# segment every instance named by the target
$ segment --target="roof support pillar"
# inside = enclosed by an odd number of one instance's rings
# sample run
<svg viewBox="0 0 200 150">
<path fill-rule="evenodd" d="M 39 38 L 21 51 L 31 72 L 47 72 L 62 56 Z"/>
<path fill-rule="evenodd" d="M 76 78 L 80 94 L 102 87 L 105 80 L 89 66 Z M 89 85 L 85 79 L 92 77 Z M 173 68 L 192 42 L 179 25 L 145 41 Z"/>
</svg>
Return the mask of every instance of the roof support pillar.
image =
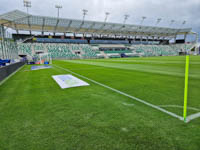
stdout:
<svg viewBox="0 0 200 150">
<path fill-rule="evenodd" d="M 140 36 L 140 42 L 142 45 L 142 36 Z"/>
<path fill-rule="evenodd" d="M 18 25 L 14 24 L 15 29 L 17 34 L 19 34 L 19 29 L 18 31 L 17 26 Z"/>
<path fill-rule="evenodd" d="M 187 33 L 185 33 L 184 36 L 184 42 L 185 40 L 186 41 L 187 35 Z M 186 42 L 185 42 L 185 43 L 186 43 Z"/>
<path fill-rule="evenodd" d="M 58 24 L 60 20 L 58 18 L 56 24 L 56 25 L 54 29 L 54 36 L 56 31 L 57 30 Z"/>
<path fill-rule="evenodd" d="M 177 34 L 176 36 L 175 34 L 174 39 L 174 43 L 176 43 Z"/>
<path fill-rule="evenodd" d="M 45 22 L 45 18 L 43 18 L 42 29 L 42 35 L 44 35 L 44 30 Z"/>
<path fill-rule="evenodd" d="M 27 20 L 28 18 L 28 23 L 30 35 L 32 34 L 30 21 L 30 16 L 28 16 Z"/>
<path fill-rule="evenodd" d="M 72 20 L 70 20 L 65 30 L 66 33 L 69 29 L 72 23 Z"/>
<path fill-rule="evenodd" d="M 199 38 L 199 34 L 197 32 L 196 34 L 196 43 L 198 43 Z"/>
<path fill-rule="evenodd" d="M 0 33 L 2 40 L 1 48 L 2 50 L 1 55 L 3 60 L 4 59 L 6 58 L 6 52 L 4 48 L 4 35 L 5 37 L 4 30 L 4 26 L 2 25 L 0 25 Z M 0 58 L 1 58 L 1 57 L 0 56 Z"/>
<path fill-rule="evenodd" d="M 86 32 L 89 32 L 87 31 L 92 30 L 96 23 L 94 21 L 91 26 L 88 28 Z"/>
</svg>

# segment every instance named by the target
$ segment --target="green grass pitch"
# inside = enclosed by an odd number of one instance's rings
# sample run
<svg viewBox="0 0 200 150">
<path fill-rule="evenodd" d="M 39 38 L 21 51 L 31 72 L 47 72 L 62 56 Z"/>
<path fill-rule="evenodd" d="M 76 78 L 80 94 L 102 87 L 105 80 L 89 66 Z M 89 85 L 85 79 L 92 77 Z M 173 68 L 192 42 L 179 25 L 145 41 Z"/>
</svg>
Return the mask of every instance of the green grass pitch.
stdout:
<svg viewBox="0 0 200 150">
<path fill-rule="evenodd" d="M 0 86 L 0 150 L 200 150 L 200 118 L 197 118 L 187 123 L 132 99 L 80 77 L 79 78 L 89 83 L 90 86 L 65 89 L 61 89 L 53 79 L 51 75 L 72 74 L 65 70 L 57 67 L 57 66 L 68 69 L 76 73 L 123 92 L 141 99 L 183 117 L 185 56 L 179 57 L 161 57 L 139 58 L 111 59 L 85 60 L 59 60 L 53 61 L 53 68 L 43 70 L 31 71 L 29 66 L 25 66 L 7 81 Z M 188 103 L 188 115 L 192 115 L 200 112 L 200 56 L 190 56 Z"/>
</svg>

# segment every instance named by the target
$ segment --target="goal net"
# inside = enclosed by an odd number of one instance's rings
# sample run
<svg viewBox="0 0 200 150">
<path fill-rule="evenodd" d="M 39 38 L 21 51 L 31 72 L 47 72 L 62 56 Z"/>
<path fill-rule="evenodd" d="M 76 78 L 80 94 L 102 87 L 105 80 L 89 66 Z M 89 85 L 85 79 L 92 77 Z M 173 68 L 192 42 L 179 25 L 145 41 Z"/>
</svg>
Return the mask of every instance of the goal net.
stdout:
<svg viewBox="0 0 200 150">
<path fill-rule="evenodd" d="M 52 59 L 50 54 L 48 53 L 42 53 L 38 54 L 38 60 L 39 64 L 52 64 Z"/>
</svg>

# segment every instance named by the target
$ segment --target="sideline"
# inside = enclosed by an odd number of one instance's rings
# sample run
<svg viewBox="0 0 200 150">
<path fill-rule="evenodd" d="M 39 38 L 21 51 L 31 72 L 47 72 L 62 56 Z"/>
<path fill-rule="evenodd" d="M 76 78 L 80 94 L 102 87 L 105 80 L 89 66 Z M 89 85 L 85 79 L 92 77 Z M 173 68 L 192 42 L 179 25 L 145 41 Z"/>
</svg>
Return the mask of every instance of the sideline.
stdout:
<svg viewBox="0 0 200 150">
<path fill-rule="evenodd" d="M 185 106 L 173 105 L 158 105 L 159 107 L 166 108 L 171 108 L 169 107 L 174 108 L 179 108 L 183 109 L 184 107 Z M 188 110 L 191 110 L 198 111 L 199 113 L 200 109 L 193 107 L 187 107 Z"/>
<path fill-rule="evenodd" d="M 187 116 L 186 121 L 186 123 L 190 122 L 192 120 L 196 119 L 200 117 L 200 111 L 199 113 L 193 114 L 189 116 Z"/>
</svg>

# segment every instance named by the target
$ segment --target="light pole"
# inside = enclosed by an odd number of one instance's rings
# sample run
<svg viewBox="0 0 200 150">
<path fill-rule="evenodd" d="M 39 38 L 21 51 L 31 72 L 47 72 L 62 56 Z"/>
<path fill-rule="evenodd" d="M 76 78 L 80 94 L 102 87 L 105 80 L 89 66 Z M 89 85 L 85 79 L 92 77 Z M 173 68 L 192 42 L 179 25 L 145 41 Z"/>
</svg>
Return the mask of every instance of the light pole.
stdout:
<svg viewBox="0 0 200 150">
<path fill-rule="evenodd" d="M 181 25 L 182 28 L 186 23 L 185 19 L 182 23 L 182 27 Z"/>
<path fill-rule="evenodd" d="M 82 22 L 79 28 L 79 31 L 81 29 L 84 24 L 85 18 L 86 14 L 87 16 L 88 10 L 84 9 L 82 10 L 83 14 L 83 17 Z M 86 33 L 83 33 L 83 37 L 84 39 L 84 34 Z"/>
<path fill-rule="evenodd" d="M 29 13 L 28 9 L 31 8 L 31 1 L 29 0 L 24 0 L 23 3 L 24 3 L 24 7 L 27 9 L 27 13 Z"/>
<path fill-rule="evenodd" d="M 186 23 L 186 21 L 184 20 L 181 25 L 180 30 L 181 32 L 181 30 Z M 184 36 L 184 41 L 186 41 L 187 35 L 187 33 L 185 33 Z"/>
<path fill-rule="evenodd" d="M 124 20 L 123 24 L 124 26 L 126 22 L 129 17 L 129 15 L 125 14 L 124 16 Z"/>
<path fill-rule="evenodd" d="M 170 26 L 172 26 L 172 25 L 175 21 L 176 20 L 171 20 Z"/>
<path fill-rule="evenodd" d="M 104 22 L 105 24 L 107 20 L 109 15 L 111 14 L 108 12 L 106 12 L 105 15 L 106 15 L 105 18 Z"/>
<path fill-rule="evenodd" d="M 82 10 L 83 12 L 83 23 L 85 19 L 86 14 L 87 16 L 88 10 L 84 9 Z"/>
<path fill-rule="evenodd" d="M 55 8 L 58 9 L 57 14 L 57 18 L 59 18 L 59 12 L 62 7 L 61 5 L 55 5 Z"/>
<path fill-rule="evenodd" d="M 143 16 L 141 21 L 139 29 L 142 30 L 142 25 L 144 21 L 147 17 Z M 141 36 L 140 39 L 141 44 L 142 44 L 143 36 Z"/>
<path fill-rule="evenodd" d="M 156 24 L 154 25 L 158 25 L 161 21 L 163 19 L 159 18 L 158 17 Z"/>
<path fill-rule="evenodd" d="M 144 21 L 147 17 L 143 16 L 141 21 L 141 25 L 142 25 Z"/>
</svg>

